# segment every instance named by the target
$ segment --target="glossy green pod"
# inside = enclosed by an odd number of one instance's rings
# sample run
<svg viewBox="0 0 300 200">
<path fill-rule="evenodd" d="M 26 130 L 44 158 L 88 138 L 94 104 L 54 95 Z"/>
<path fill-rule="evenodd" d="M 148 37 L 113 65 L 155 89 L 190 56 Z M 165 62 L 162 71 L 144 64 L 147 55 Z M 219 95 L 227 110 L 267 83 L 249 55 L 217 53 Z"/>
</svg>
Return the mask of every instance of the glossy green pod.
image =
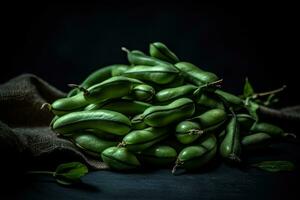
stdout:
<svg viewBox="0 0 300 200">
<path fill-rule="evenodd" d="M 178 76 L 179 72 L 175 67 L 171 66 L 166 66 L 158 65 L 154 66 L 140 65 L 136 65 L 124 72 L 122 76 L 139 79 L 139 80 L 144 81 L 148 81 L 152 82 L 156 84 L 167 84 L 173 81 Z"/>
<path fill-rule="evenodd" d="M 136 79 L 129 78 L 127 77 L 117 76 L 108 79 L 91 87 L 86 90 L 84 96 L 87 101 L 91 103 L 95 103 L 100 102 L 104 100 L 110 99 L 119 98 L 126 96 L 130 94 L 132 89 L 137 85 L 142 84 L 142 82 Z"/>
<path fill-rule="evenodd" d="M 182 120 L 192 116 L 194 114 L 195 108 L 193 101 L 187 98 L 180 98 L 167 105 L 163 106 L 153 106 L 145 110 L 143 114 L 142 113 L 143 120 L 147 125 L 155 127 L 160 127 L 165 126 L 172 123 L 175 123 Z"/>
<path fill-rule="evenodd" d="M 154 145 L 142 151 L 139 157 L 141 161 L 142 162 L 148 165 L 159 167 L 166 167 L 172 165 L 175 161 L 177 157 L 177 153 L 175 149 L 170 146 L 164 145 Z"/>
<path fill-rule="evenodd" d="M 123 139 L 122 144 L 123 145 L 129 150 L 135 152 L 144 151 L 142 150 L 146 149 L 160 141 L 164 139 L 168 136 L 168 129 L 166 128 L 156 128 L 151 127 L 141 130 L 136 130 L 132 131 L 126 135 Z"/>
<path fill-rule="evenodd" d="M 98 110 L 94 111 L 81 111 L 69 113 L 60 117 L 54 122 L 53 126 L 53 130 L 63 135 L 68 135 L 72 134 L 72 132 L 85 129 L 96 129 L 117 135 L 124 135 L 129 132 L 131 128 L 131 124 L 129 119 L 124 115 L 120 113 L 114 111 L 104 110 Z"/>
<path fill-rule="evenodd" d="M 210 96 L 207 94 L 201 94 L 194 98 L 195 100 L 196 107 L 202 109 L 212 109 L 216 108 L 221 109 L 225 109 L 223 104 L 222 101 L 219 100 Z"/>
<path fill-rule="evenodd" d="M 60 116 L 55 115 L 52 119 L 49 125 L 51 127 L 51 129 L 54 123 L 59 117 Z"/>
<path fill-rule="evenodd" d="M 226 128 L 226 133 L 220 145 L 220 155 L 225 159 L 232 162 L 240 162 L 241 148 L 240 134 L 238 120 L 237 122 L 237 117 L 232 117 L 228 124 Z"/>
<path fill-rule="evenodd" d="M 91 86 L 99 83 L 104 81 L 112 76 L 111 73 L 113 69 L 119 66 L 123 66 L 121 65 L 117 64 L 115 65 L 111 65 L 104 67 L 101 68 L 91 73 L 80 85 L 81 86 L 85 88 L 87 88 L 91 87 Z"/>
<path fill-rule="evenodd" d="M 152 106 L 151 104 L 139 101 L 133 101 L 125 99 L 115 99 L 117 100 L 112 100 L 101 103 L 100 103 L 99 107 L 95 106 L 92 110 L 103 109 L 114 111 L 121 113 L 127 116 L 131 116 L 143 113 L 146 109 Z"/>
<path fill-rule="evenodd" d="M 84 107 L 90 103 L 85 99 L 83 92 L 81 92 L 71 97 L 67 97 L 58 99 L 52 103 L 49 107 L 50 110 L 56 115 L 61 116 L 68 113 L 75 111 L 84 110 L 82 109 L 86 108 Z"/>
<path fill-rule="evenodd" d="M 148 126 L 147 124 L 140 120 L 141 118 L 141 114 L 134 116 L 131 120 L 132 130 L 139 130 L 147 128 Z"/>
<path fill-rule="evenodd" d="M 149 52 L 151 56 L 168 62 L 174 64 L 178 62 L 179 62 L 179 60 L 177 56 L 164 44 L 160 42 L 154 42 L 149 45 Z"/>
<path fill-rule="evenodd" d="M 122 140 L 123 136 L 118 135 L 103 131 L 104 130 L 94 129 L 88 128 L 90 129 L 79 130 L 81 131 L 74 131 L 77 132 L 81 132 L 83 131 L 88 134 L 94 135 L 99 138 L 105 140 L 116 141 L 120 142 Z"/>
<path fill-rule="evenodd" d="M 116 76 L 120 76 L 121 75 L 127 70 L 131 67 L 127 65 L 123 65 L 119 64 L 121 65 L 117 65 L 112 69 L 111 74 L 112 77 Z"/>
<path fill-rule="evenodd" d="M 205 71 L 196 66 L 191 63 L 185 62 L 180 62 L 175 64 L 175 67 L 179 69 L 188 81 L 198 86 L 199 86 L 216 81 L 219 79 L 216 74 L 206 71 Z"/>
<path fill-rule="evenodd" d="M 188 84 L 181 86 L 177 87 L 164 89 L 160 91 L 155 95 L 155 99 L 159 102 L 172 101 L 179 98 L 186 97 L 190 97 L 193 93 L 196 88 L 197 90 L 197 87 L 193 85 L 189 84 Z"/>
<path fill-rule="evenodd" d="M 128 151 L 126 148 L 122 147 L 109 147 L 102 152 L 101 157 L 102 159 L 111 169 L 116 170 L 129 170 L 134 169 L 140 167 L 140 163 L 134 154 Z"/>
<path fill-rule="evenodd" d="M 116 146 L 118 143 L 118 141 L 111 141 L 102 139 L 94 135 L 89 132 L 83 131 L 81 131 L 76 133 L 71 136 L 71 139 L 76 146 L 80 148 L 85 152 L 93 156 L 95 156 L 100 157 L 102 152 L 103 151 L 109 147 Z"/>
<path fill-rule="evenodd" d="M 213 93 L 220 98 L 223 102 L 229 106 L 232 106 L 236 108 L 239 108 L 243 106 L 243 100 L 239 97 L 230 93 L 224 91 L 220 89 L 215 89 Z"/>
<path fill-rule="evenodd" d="M 155 94 L 155 90 L 152 86 L 144 84 L 140 84 L 142 85 L 138 85 L 133 88 L 130 94 L 130 98 L 131 97 L 136 100 L 141 101 L 147 101 L 145 102 L 152 100 L 152 99 Z"/>
<path fill-rule="evenodd" d="M 212 133 L 205 138 L 199 142 L 199 143 L 192 146 L 189 146 L 181 150 L 181 151 L 178 156 L 175 167 L 173 169 L 173 173 L 175 172 L 176 168 L 177 167 L 181 167 L 187 170 L 197 170 L 199 169 L 208 163 L 216 156 L 217 148 L 217 142 L 216 138 Z"/>
<path fill-rule="evenodd" d="M 159 66 L 169 66 L 172 64 L 167 62 L 150 56 L 144 55 L 139 52 L 134 52 L 130 51 L 124 47 L 121 49 L 127 53 L 127 58 L 130 64 L 135 65 L 139 65 L 154 66 L 158 65 Z"/>
<path fill-rule="evenodd" d="M 131 53 L 143 56 L 145 56 L 147 55 L 143 52 L 139 50 L 132 50 Z"/>
<path fill-rule="evenodd" d="M 225 121 L 227 117 L 227 113 L 223 109 L 219 109 L 215 108 L 217 109 L 212 109 L 205 112 L 198 116 L 194 117 L 191 119 L 189 120 L 199 123 L 202 128 L 206 128 L 211 127 L 215 125 L 219 124 Z"/>
<path fill-rule="evenodd" d="M 260 123 L 256 123 L 251 127 L 250 131 L 253 133 L 263 132 L 269 134 L 269 135 L 274 137 L 282 136 L 286 136 L 290 134 L 284 132 L 281 128 L 275 125 L 269 123 L 263 122 L 258 122 Z"/>
<path fill-rule="evenodd" d="M 260 133 L 256 133 L 249 135 L 245 136 L 242 138 L 241 143 L 243 147 L 256 147 L 260 145 L 264 145 L 272 139 L 272 138 L 269 134 L 261 132 Z"/>
<path fill-rule="evenodd" d="M 202 129 L 198 123 L 190 121 L 181 121 L 176 127 L 176 131 L 175 135 L 178 141 L 182 143 L 183 144 L 188 144 L 193 142 L 199 138 L 203 133 Z"/>
</svg>

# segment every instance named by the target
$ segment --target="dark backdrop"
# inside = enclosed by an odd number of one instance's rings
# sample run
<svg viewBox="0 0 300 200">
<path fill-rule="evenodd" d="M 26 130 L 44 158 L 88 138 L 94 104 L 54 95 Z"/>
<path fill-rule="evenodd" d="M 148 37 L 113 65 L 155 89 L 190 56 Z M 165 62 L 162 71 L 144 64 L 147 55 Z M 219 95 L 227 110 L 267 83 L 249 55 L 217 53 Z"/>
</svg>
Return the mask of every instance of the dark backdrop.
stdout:
<svg viewBox="0 0 300 200">
<path fill-rule="evenodd" d="M 230 91 L 237 93 L 241 92 L 244 79 L 247 75 L 259 92 L 279 87 L 284 84 L 288 85 L 288 89 L 282 96 L 282 105 L 291 105 L 299 103 L 299 98 L 294 92 L 298 89 L 296 53 L 293 49 L 296 44 L 294 30 L 296 26 L 296 18 L 295 5 L 274 3 L 253 3 L 209 4 L 188 2 L 184 3 L 164 3 L 155 1 L 150 4 L 142 2 L 129 3 L 75 3 L 71 4 L 45 3 L 28 4 L 23 3 L 3 5 L 3 10 L 1 19 L 2 49 L 5 52 L 1 68 L 0 79 L 3 82 L 21 73 L 27 72 L 36 74 L 64 91 L 68 90 L 67 83 L 79 83 L 91 72 L 100 67 L 115 63 L 126 63 L 126 57 L 119 47 L 124 46 L 130 49 L 139 49 L 147 51 L 149 42 L 160 41 L 165 43 L 178 54 L 181 59 L 197 64 L 203 68 L 214 72 L 224 79 L 224 87 Z"/>
</svg>

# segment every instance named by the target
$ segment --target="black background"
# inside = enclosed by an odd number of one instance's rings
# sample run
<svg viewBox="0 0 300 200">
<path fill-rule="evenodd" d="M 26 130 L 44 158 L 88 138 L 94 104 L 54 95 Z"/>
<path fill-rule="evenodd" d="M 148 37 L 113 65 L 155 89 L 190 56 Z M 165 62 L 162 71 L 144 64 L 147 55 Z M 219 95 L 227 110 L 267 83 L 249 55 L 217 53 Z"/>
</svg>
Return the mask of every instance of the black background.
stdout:
<svg viewBox="0 0 300 200">
<path fill-rule="evenodd" d="M 140 49 L 148 52 L 148 43 L 156 41 L 161 41 L 168 45 L 183 60 L 191 62 L 216 73 L 224 79 L 224 88 L 237 94 L 241 93 L 245 76 L 248 76 L 257 91 L 265 91 L 279 87 L 285 84 L 289 87 L 281 97 L 282 102 L 280 106 L 297 104 L 299 102 L 298 91 L 297 54 L 295 49 L 296 45 L 296 6 L 291 4 L 269 3 L 227 3 L 219 4 L 197 3 L 189 1 L 184 3 L 138 2 L 127 3 L 37 3 L 33 4 L 25 3 L 2 5 L 3 12 L 1 20 L 2 31 L 2 49 L 4 53 L 0 76 L 1 83 L 21 73 L 34 73 L 64 91 L 68 91 L 67 83 L 79 83 L 90 73 L 97 68 L 114 63 L 127 63 L 125 54 L 120 49 L 122 45 L 130 49 Z"/>
</svg>

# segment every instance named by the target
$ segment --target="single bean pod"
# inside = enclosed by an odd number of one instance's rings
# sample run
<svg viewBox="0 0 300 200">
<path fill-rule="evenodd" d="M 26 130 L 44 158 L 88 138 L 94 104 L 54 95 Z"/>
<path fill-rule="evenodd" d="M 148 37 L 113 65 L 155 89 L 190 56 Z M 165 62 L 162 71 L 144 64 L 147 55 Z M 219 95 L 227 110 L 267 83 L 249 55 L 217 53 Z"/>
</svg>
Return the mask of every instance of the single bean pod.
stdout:
<svg viewBox="0 0 300 200">
<path fill-rule="evenodd" d="M 85 152 L 93 156 L 100 157 L 102 152 L 103 151 L 109 147 L 115 146 L 119 143 L 116 141 L 111 141 L 102 139 L 94 135 L 89 132 L 84 131 L 80 131 L 72 135 L 71 139 L 75 145 L 81 149 Z"/>
<path fill-rule="evenodd" d="M 282 137 L 291 136 L 295 138 L 297 136 L 293 135 L 295 134 L 289 133 L 284 132 L 284 130 L 278 126 L 269 123 L 263 122 L 258 122 L 260 123 L 256 123 L 251 127 L 250 131 L 253 133 L 263 132 L 268 134 L 273 137 Z"/>
<path fill-rule="evenodd" d="M 71 97 L 62 98 L 58 99 L 55 101 L 50 105 L 47 104 L 49 108 L 55 115 L 60 116 L 71 112 L 83 110 L 85 107 L 85 106 L 89 104 L 89 103 L 85 98 L 83 92 L 81 92 Z"/>
<path fill-rule="evenodd" d="M 203 94 L 197 96 L 195 99 L 196 108 L 198 108 L 198 110 L 208 109 L 212 109 L 216 108 L 221 109 L 225 109 L 223 104 L 222 101 L 219 100 L 213 97 L 208 94 L 204 94 L 203 92 Z"/>
<path fill-rule="evenodd" d="M 117 100 L 112 100 L 101 103 L 100 103 L 99 107 L 97 106 L 92 107 L 94 108 L 90 108 L 90 110 L 104 109 L 107 110 L 115 111 L 123 114 L 127 116 L 131 116 L 143 113 L 146 109 L 152 106 L 151 104 L 139 101 L 133 101 L 125 99 L 115 99 Z"/>
<path fill-rule="evenodd" d="M 151 127 L 141 130 L 136 130 L 132 131 L 125 136 L 122 141 L 121 145 L 123 145 L 129 150 L 135 152 L 144 151 L 142 150 L 146 149 L 160 141 L 164 139 L 168 136 L 168 129 L 166 128 L 156 128 Z"/>
<path fill-rule="evenodd" d="M 131 97 L 139 101 L 148 101 L 152 100 L 152 99 L 155 94 L 155 90 L 152 86 L 144 84 L 140 84 L 142 85 L 138 85 L 133 88 L 130 94 Z"/>
<path fill-rule="evenodd" d="M 153 145 L 153 146 L 141 152 L 140 157 L 139 155 L 139 160 L 144 163 L 148 165 L 159 167 L 165 167 L 169 166 L 175 162 L 177 155 L 177 153 L 175 149 L 170 146 L 164 145 Z"/>
<path fill-rule="evenodd" d="M 156 84 L 167 84 L 173 81 L 178 76 L 179 72 L 175 67 L 171 66 L 155 65 L 157 66 L 140 65 L 136 65 L 124 72 L 122 76 L 130 77 L 131 78 L 135 78 L 144 81 L 148 81 L 152 82 Z"/>
<path fill-rule="evenodd" d="M 188 81 L 198 86 L 201 86 L 218 80 L 218 76 L 213 73 L 205 71 L 196 66 L 191 63 L 185 62 L 180 62 L 175 64 L 175 67 L 179 69 L 183 74 Z"/>
<path fill-rule="evenodd" d="M 147 109 L 146 109 L 142 115 L 143 119 L 142 119 L 147 125 L 155 127 L 160 127 L 165 126 L 169 124 L 177 122 L 192 116 L 194 114 L 195 108 L 193 101 L 187 98 L 180 98 L 167 105 L 163 106 L 153 106 Z"/>
<path fill-rule="evenodd" d="M 140 167 L 140 163 L 134 154 L 128 151 L 126 148 L 122 147 L 109 147 L 102 152 L 101 157 L 102 159 L 111 169 L 116 170 L 129 170 L 134 169 Z"/>
<path fill-rule="evenodd" d="M 240 136 L 239 126 L 236 115 L 233 117 L 232 117 L 226 128 L 226 134 L 220 146 L 220 153 L 223 158 L 229 161 L 234 162 L 240 162 L 241 147 Z"/>
<path fill-rule="evenodd" d="M 177 56 L 164 44 L 160 42 L 155 42 L 151 44 L 150 44 L 149 48 L 149 52 L 151 56 L 168 62 L 174 64 L 178 62 L 179 62 L 179 60 Z"/>
<path fill-rule="evenodd" d="M 175 173 L 177 167 L 181 167 L 185 169 L 190 171 L 199 169 L 205 165 L 209 162 L 215 157 L 217 150 L 217 142 L 216 137 L 213 135 L 215 134 L 211 134 L 199 142 L 199 144 L 191 146 L 189 146 L 183 149 L 179 154 L 175 165 L 171 173 Z"/>
<path fill-rule="evenodd" d="M 243 146 L 244 147 L 259 147 L 259 146 L 267 144 L 272 138 L 269 134 L 260 132 L 261 133 L 256 133 L 249 135 L 243 137 L 241 141 L 241 143 Z"/>
<path fill-rule="evenodd" d="M 226 120 L 227 116 L 227 113 L 224 111 L 226 110 L 215 108 L 217 109 L 212 109 L 205 112 L 198 116 L 192 118 L 189 120 L 199 123 L 202 128 L 206 128 L 214 126 L 222 123 Z"/>
<path fill-rule="evenodd" d="M 155 97 L 158 102 L 174 101 L 176 99 L 184 97 L 188 97 L 192 95 L 195 89 L 197 89 L 197 87 L 193 85 L 189 84 L 187 84 L 185 85 L 173 88 L 170 88 L 164 89 L 158 92 Z"/>
<path fill-rule="evenodd" d="M 143 55 L 139 52 L 134 52 L 130 51 L 127 49 L 123 47 L 122 46 L 122 50 L 126 52 L 127 54 L 127 58 L 130 64 L 135 65 L 139 65 L 154 66 L 158 65 L 159 66 L 171 66 L 172 64 L 156 58 L 149 56 L 145 55 L 145 54 Z"/>
<path fill-rule="evenodd" d="M 53 129 L 57 132 L 63 135 L 69 135 L 73 132 L 78 130 L 89 129 L 96 129 L 117 135 L 124 135 L 128 133 L 131 128 L 131 124 L 129 119 L 124 115 L 120 113 L 114 111 L 104 110 L 98 110 L 94 111 L 81 111 L 69 113 L 61 117 L 55 121 L 53 125 Z"/>
<path fill-rule="evenodd" d="M 111 74 L 112 77 L 117 76 L 119 76 L 123 74 L 124 72 L 130 68 L 130 66 L 126 65 L 118 65 L 116 66 L 112 69 Z"/>
<path fill-rule="evenodd" d="M 181 121 L 176 127 L 176 131 L 175 135 L 178 141 L 182 143 L 183 144 L 188 144 L 193 142 L 199 138 L 203 133 L 203 131 L 199 124 L 195 122 L 189 121 Z"/>
<path fill-rule="evenodd" d="M 142 84 L 142 82 L 136 79 L 129 78 L 125 77 L 117 76 L 108 79 L 91 87 L 87 89 L 86 90 L 84 96 L 87 101 L 91 103 L 95 103 L 100 102 L 104 100 L 110 99 L 119 98 L 129 95 L 134 87 L 140 84 Z"/>
<path fill-rule="evenodd" d="M 116 65 L 111 65 L 104 67 L 101 68 L 91 73 L 80 85 L 80 86 L 84 88 L 88 88 L 96 84 L 100 83 L 104 81 L 112 76 L 112 70 L 121 66 L 125 66 L 127 65 L 119 64 L 114 64 Z"/>
<path fill-rule="evenodd" d="M 214 89 L 213 94 L 220 98 L 224 103 L 226 106 L 230 106 L 236 108 L 234 109 L 238 109 L 242 107 L 243 107 L 244 104 L 242 99 L 239 97 L 230 93 L 224 91 L 220 89 Z"/>
</svg>

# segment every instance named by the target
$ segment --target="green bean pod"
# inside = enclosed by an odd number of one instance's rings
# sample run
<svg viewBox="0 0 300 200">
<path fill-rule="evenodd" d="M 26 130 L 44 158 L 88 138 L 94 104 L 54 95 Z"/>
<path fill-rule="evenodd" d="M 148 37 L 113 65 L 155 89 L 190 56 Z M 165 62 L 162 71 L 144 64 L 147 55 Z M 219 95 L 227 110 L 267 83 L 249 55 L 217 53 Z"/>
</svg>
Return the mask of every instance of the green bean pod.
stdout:
<svg viewBox="0 0 300 200">
<path fill-rule="evenodd" d="M 255 123 L 255 119 L 251 116 L 247 114 L 237 114 L 236 116 L 241 128 L 242 129 L 248 132 L 254 124 Z"/>
<path fill-rule="evenodd" d="M 172 64 L 167 62 L 166 62 L 162 60 L 149 56 L 145 55 L 145 54 L 143 55 L 139 52 L 134 52 L 127 50 L 129 49 L 123 48 L 121 49 L 127 53 L 127 58 L 130 64 L 135 65 L 139 65 L 154 66 L 158 65 L 159 66 L 169 66 Z"/>
<path fill-rule="evenodd" d="M 131 97 L 139 101 L 148 101 L 152 100 L 152 99 L 155 94 L 155 90 L 152 86 L 144 84 L 140 84 L 142 85 L 138 85 L 133 88 L 130 94 L 130 98 Z"/>
<path fill-rule="evenodd" d="M 217 142 L 216 137 L 213 135 L 215 134 L 211 134 L 199 142 L 199 144 L 194 144 L 196 145 L 185 147 L 187 148 L 182 149 L 177 158 L 176 164 L 172 171 L 174 173 L 177 167 L 181 167 L 185 169 L 186 170 L 190 171 L 199 169 L 208 163 L 215 157 L 217 150 Z"/>
<path fill-rule="evenodd" d="M 126 148 L 122 147 L 109 147 L 102 152 L 101 157 L 102 159 L 111 169 L 116 170 L 129 170 L 134 169 L 140 167 L 140 163 L 134 154 L 128 151 Z"/>
<path fill-rule="evenodd" d="M 143 120 L 147 125 L 155 127 L 160 127 L 165 126 L 169 124 L 177 122 L 192 116 L 194 114 L 195 108 L 193 101 L 187 98 L 180 98 L 167 105 L 163 106 L 153 106 L 145 110 L 143 114 L 142 113 Z"/>
<path fill-rule="evenodd" d="M 155 99 L 159 102 L 173 101 L 174 100 L 183 97 L 188 97 L 192 95 L 195 89 L 197 89 L 197 87 L 193 85 L 189 84 L 187 84 L 185 85 L 173 88 L 170 88 L 164 89 L 158 92 L 155 97 L 157 98 Z"/>
<path fill-rule="evenodd" d="M 244 147 L 257 147 L 261 145 L 264 145 L 272 139 L 272 138 L 269 134 L 261 132 L 260 133 L 256 133 L 249 135 L 245 136 L 242 138 L 241 143 L 243 146 Z"/>
<path fill-rule="evenodd" d="M 149 165 L 159 167 L 166 167 L 171 165 L 171 164 L 175 162 L 177 155 L 177 153 L 175 149 L 170 146 L 164 145 L 153 145 L 152 147 L 148 148 L 141 152 L 140 156 L 138 157 L 141 162 L 146 164 Z"/>
<path fill-rule="evenodd" d="M 139 50 L 132 50 L 131 53 L 143 56 L 145 56 L 147 55 L 143 52 Z"/>
<path fill-rule="evenodd" d="M 176 127 L 176 131 L 175 135 L 178 141 L 182 143 L 183 144 L 188 144 L 193 142 L 199 138 L 203 133 L 202 129 L 198 123 L 190 121 L 181 121 Z"/>
<path fill-rule="evenodd" d="M 81 149 L 88 154 L 94 156 L 100 157 L 102 152 L 103 151 L 109 147 L 115 146 L 119 143 L 116 141 L 111 141 L 102 139 L 94 135 L 84 131 L 80 131 L 72 135 L 71 139 L 75 145 Z"/>
<path fill-rule="evenodd" d="M 124 115 L 120 113 L 114 111 L 104 110 L 98 110 L 94 111 L 81 111 L 69 113 L 62 116 L 54 122 L 53 126 L 53 130 L 63 135 L 69 135 L 73 132 L 78 130 L 89 129 L 96 129 L 117 135 L 124 135 L 128 133 L 131 128 L 131 124 L 129 119 Z"/>
<path fill-rule="evenodd" d="M 85 88 L 88 88 L 96 84 L 100 83 L 104 81 L 112 76 L 112 70 L 117 67 L 121 66 L 125 66 L 122 64 L 114 64 L 116 65 L 111 65 L 104 67 L 101 68 L 91 73 L 80 85 Z"/>
<path fill-rule="evenodd" d="M 225 105 L 229 106 L 233 106 L 235 108 L 241 108 L 243 105 L 243 100 L 239 97 L 230 93 L 224 91 L 220 89 L 215 89 L 213 93 L 217 96 L 223 101 Z"/>
<path fill-rule="evenodd" d="M 131 67 L 127 65 L 123 65 L 119 64 L 121 65 L 117 65 L 112 69 L 111 74 L 112 77 L 116 76 L 120 76 L 121 75 L 127 70 Z"/>
<path fill-rule="evenodd" d="M 52 129 L 54 122 L 60 117 L 56 115 L 52 118 L 52 119 L 49 125 L 49 127 L 51 127 Z"/>
<path fill-rule="evenodd" d="M 151 146 L 164 139 L 168 136 L 168 129 L 166 128 L 156 128 L 151 127 L 141 130 L 136 130 L 132 131 L 125 136 L 121 144 L 125 146 L 128 150 L 135 152 L 143 151 Z"/>
<path fill-rule="evenodd" d="M 58 99 L 55 101 L 50 105 L 49 104 L 49 108 L 55 115 L 60 116 L 75 111 L 79 111 L 84 109 L 86 105 L 88 105 L 89 102 L 85 99 L 83 92 L 81 92 L 71 97 L 67 97 Z"/>
<path fill-rule="evenodd" d="M 189 120 L 199 123 L 199 125 L 203 128 L 207 128 L 220 124 L 225 121 L 227 117 L 227 112 L 226 114 L 225 110 L 216 108 L 217 109 L 212 109 L 205 112 L 198 116 L 192 118 Z"/>
<path fill-rule="evenodd" d="M 236 115 L 230 120 L 226 128 L 226 133 L 224 138 L 220 146 L 220 153 L 223 158 L 229 161 L 234 162 L 240 162 L 241 147 L 240 136 L 239 126 Z"/>
<path fill-rule="evenodd" d="M 134 116 L 131 120 L 132 129 L 135 130 L 139 130 L 147 128 L 148 126 L 147 124 L 140 120 L 142 116 L 142 114 L 137 114 L 139 115 Z"/>
<path fill-rule="evenodd" d="M 171 66 L 166 66 L 158 65 L 154 66 L 140 65 L 136 65 L 124 72 L 122 76 L 130 77 L 131 78 L 135 78 L 144 81 L 149 81 L 158 84 L 167 84 L 173 81 L 178 76 L 179 72 L 175 67 Z"/>
<path fill-rule="evenodd" d="M 268 134 L 273 137 L 283 137 L 290 136 L 297 137 L 293 134 L 289 133 L 285 133 L 283 129 L 278 126 L 269 123 L 263 122 L 258 122 L 260 123 L 256 123 L 251 127 L 250 131 L 253 133 L 263 132 Z"/>
<path fill-rule="evenodd" d="M 221 109 L 225 109 L 223 104 L 222 101 L 220 101 L 207 94 L 202 94 L 199 96 L 195 97 L 195 100 L 196 108 L 200 108 L 200 110 L 207 109 L 212 109 L 216 108 Z"/>
<path fill-rule="evenodd" d="M 184 76 L 183 77 L 180 73 L 176 78 L 177 79 L 175 79 L 171 82 L 167 84 L 161 85 L 160 90 L 163 89 L 172 88 L 181 86 L 185 85 L 185 81 Z"/>
<path fill-rule="evenodd" d="M 70 97 L 74 96 L 80 92 L 81 91 L 77 88 L 74 88 L 72 89 L 68 92 L 67 97 Z"/>
<path fill-rule="evenodd" d="M 196 66 L 191 63 L 185 62 L 180 62 L 175 64 L 175 67 L 179 69 L 183 74 L 188 81 L 198 86 L 199 86 L 216 81 L 218 80 L 218 76 L 213 73 L 206 71 L 203 70 Z"/>
<path fill-rule="evenodd" d="M 136 79 L 129 78 L 125 77 L 117 76 L 108 79 L 91 87 L 86 90 L 84 96 L 87 101 L 91 103 L 95 103 L 100 102 L 104 100 L 116 98 L 120 98 L 126 96 L 130 94 L 133 88 L 137 85 L 142 84 L 142 82 Z"/>
<path fill-rule="evenodd" d="M 178 62 L 179 62 L 179 60 L 177 56 L 164 44 L 160 42 L 155 42 L 149 45 L 149 52 L 151 56 L 168 62 L 174 64 Z"/>
</svg>

